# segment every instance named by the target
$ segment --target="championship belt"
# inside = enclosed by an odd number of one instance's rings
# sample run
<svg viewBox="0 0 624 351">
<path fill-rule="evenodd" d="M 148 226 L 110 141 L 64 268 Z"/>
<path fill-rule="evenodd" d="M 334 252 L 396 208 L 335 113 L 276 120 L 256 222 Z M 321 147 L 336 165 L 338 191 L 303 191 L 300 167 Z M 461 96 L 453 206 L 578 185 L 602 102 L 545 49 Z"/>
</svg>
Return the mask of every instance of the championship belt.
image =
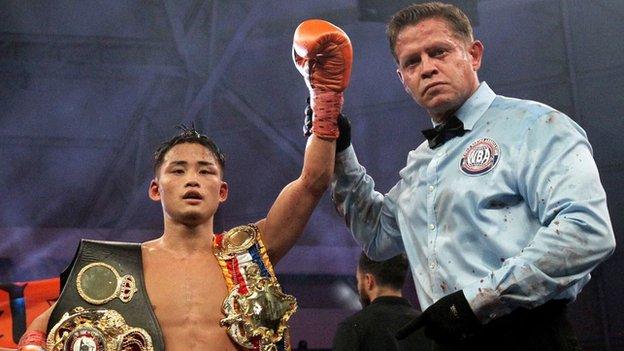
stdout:
<svg viewBox="0 0 624 351">
<path fill-rule="evenodd" d="M 230 337 L 239 345 L 252 350 L 265 351 L 277 351 L 290 350 L 287 322 L 298 307 L 295 298 L 282 292 L 281 287 L 276 278 L 265 247 L 260 237 L 258 228 L 253 224 L 233 228 L 225 233 L 214 235 L 214 253 L 222 269 L 223 274 L 229 293 L 223 304 L 222 309 L 226 317 L 220 321 L 221 326 L 225 326 Z"/>
<path fill-rule="evenodd" d="M 47 328 L 46 351 L 164 351 L 164 343 L 161 331 L 151 306 L 145 289 L 140 244 L 122 243 L 82 240 L 70 268 L 62 274 L 63 290 L 50 316 Z"/>
<path fill-rule="evenodd" d="M 152 339 L 144 329 L 128 326 L 123 316 L 116 311 L 105 309 L 85 309 L 77 306 L 71 313 L 65 313 L 62 318 L 52 329 L 48 335 L 46 345 L 46 351 L 153 351 Z"/>
</svg>

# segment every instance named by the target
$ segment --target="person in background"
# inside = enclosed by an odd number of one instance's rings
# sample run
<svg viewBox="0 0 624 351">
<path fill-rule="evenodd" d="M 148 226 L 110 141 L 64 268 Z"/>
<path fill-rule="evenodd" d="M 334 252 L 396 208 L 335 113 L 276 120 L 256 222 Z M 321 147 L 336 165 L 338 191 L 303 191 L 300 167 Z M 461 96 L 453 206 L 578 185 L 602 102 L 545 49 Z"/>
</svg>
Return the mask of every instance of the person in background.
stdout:
<svg viewBox="0 0 624 351">
<path fill-rule="evenodd" d="M 404 340 L 398 341 L 395 337 L 396 332 L 403 326 L 418 316 L 420 312 L 413 308 L 409 301 L 402 297 L 402 290 L 409 267 L 406 256 L 401 254 L 387 260 L 379 262 L 373 261 L 362 252 L 359 259 L 356 275 L 357 281 L 357 287 L 363 309 L 340 323 L 334 337 L 332 351 L 376 351 L 380 350 L 389 351 L 420 351 L 431 350 L 432 344 L 430 340 L 425 337 L 422 331 L 413 333 Z"/>
</svg>

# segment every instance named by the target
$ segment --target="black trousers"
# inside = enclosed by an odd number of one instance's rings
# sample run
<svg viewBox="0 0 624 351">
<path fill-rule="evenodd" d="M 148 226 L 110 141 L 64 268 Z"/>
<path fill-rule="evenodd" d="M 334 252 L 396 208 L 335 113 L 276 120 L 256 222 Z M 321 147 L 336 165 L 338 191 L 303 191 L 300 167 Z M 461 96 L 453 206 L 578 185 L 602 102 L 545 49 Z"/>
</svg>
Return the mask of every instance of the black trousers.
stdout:
<svg viewBox="0 0 624 351">
<path fill-rule="evenodd" d="M 567 317 L 566 301 L 554 300 L 531 310 L 520 308 L 507 315 L 493 321 L 485 325 L 480 333 L 460 345 L 448 345 L 438 344 L 434 345 L 434 351 L 483 350 L 528 351 L 577 351 L 582 350 Z"/>
</svg>

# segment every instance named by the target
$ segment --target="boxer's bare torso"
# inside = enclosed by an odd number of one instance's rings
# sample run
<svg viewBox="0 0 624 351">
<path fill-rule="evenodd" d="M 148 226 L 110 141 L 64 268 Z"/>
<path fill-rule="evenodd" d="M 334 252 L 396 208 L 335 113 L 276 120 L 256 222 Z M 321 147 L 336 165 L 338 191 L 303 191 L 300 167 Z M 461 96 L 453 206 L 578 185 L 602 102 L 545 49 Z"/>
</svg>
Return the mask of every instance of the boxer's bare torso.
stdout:
<svg viewBox="0 0 624 351">
<path fill-rule="evenodd" d="M 204 350 L 208 344 L 211 350 L 239 350 L 227 334 L 225 329 L 218 324 L 223 317 L 221 306 L 228 292 L 221 270 L 210 246 L 198 248 L 192 253 L 177 252 L 165 247 L 159 239 L 142 244 L 143 267 L 147 292 L 162 331 L 167 351 Z"/>
<path fill-rule="evenodd" d="M 142 244 L 143 271 L 147 293 L 162 332 L 167 351 L 181 351 L 206 350 L 206 345 L 210 345 L 210 350 L 229 351 L 246 350 L 237 346 L 229 337 L 225 329 L 218 324 L 224 316 L 221 310 L 222 304 L 228 293 L 220 267 L 213 253 L 211 241 L 204 240 L 200 243 L 194 242 L 195 247 L 191 250 L 176 250 L 163 245 L 163 237 Z M 31 327 L 44 331 L 54 305 L 36 319 Z"/>
</svg>

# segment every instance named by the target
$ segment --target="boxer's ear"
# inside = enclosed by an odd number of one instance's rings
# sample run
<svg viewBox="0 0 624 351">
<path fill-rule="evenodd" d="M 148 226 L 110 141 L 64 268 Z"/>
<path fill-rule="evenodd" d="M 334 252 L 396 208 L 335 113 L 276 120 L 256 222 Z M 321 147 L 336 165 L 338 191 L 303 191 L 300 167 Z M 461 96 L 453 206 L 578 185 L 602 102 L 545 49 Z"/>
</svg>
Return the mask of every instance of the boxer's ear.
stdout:
<svg viewBox="0 0 624 351">
<path fill-rule="evenodd" d="M 160 201 L 160 192 L 158 180 L 159 179 L 155 178 L 151 180 L 148 190 L 148 195 L 150 199 L 157 202 Z"/>
<path fill-rule="evenodd" d="M 222 181 L 219 191 L 219 203 L 221 203 L 225 202 L 228 196 L 229 191 L 228 184 L 224 181 Z"/>
</svg>

